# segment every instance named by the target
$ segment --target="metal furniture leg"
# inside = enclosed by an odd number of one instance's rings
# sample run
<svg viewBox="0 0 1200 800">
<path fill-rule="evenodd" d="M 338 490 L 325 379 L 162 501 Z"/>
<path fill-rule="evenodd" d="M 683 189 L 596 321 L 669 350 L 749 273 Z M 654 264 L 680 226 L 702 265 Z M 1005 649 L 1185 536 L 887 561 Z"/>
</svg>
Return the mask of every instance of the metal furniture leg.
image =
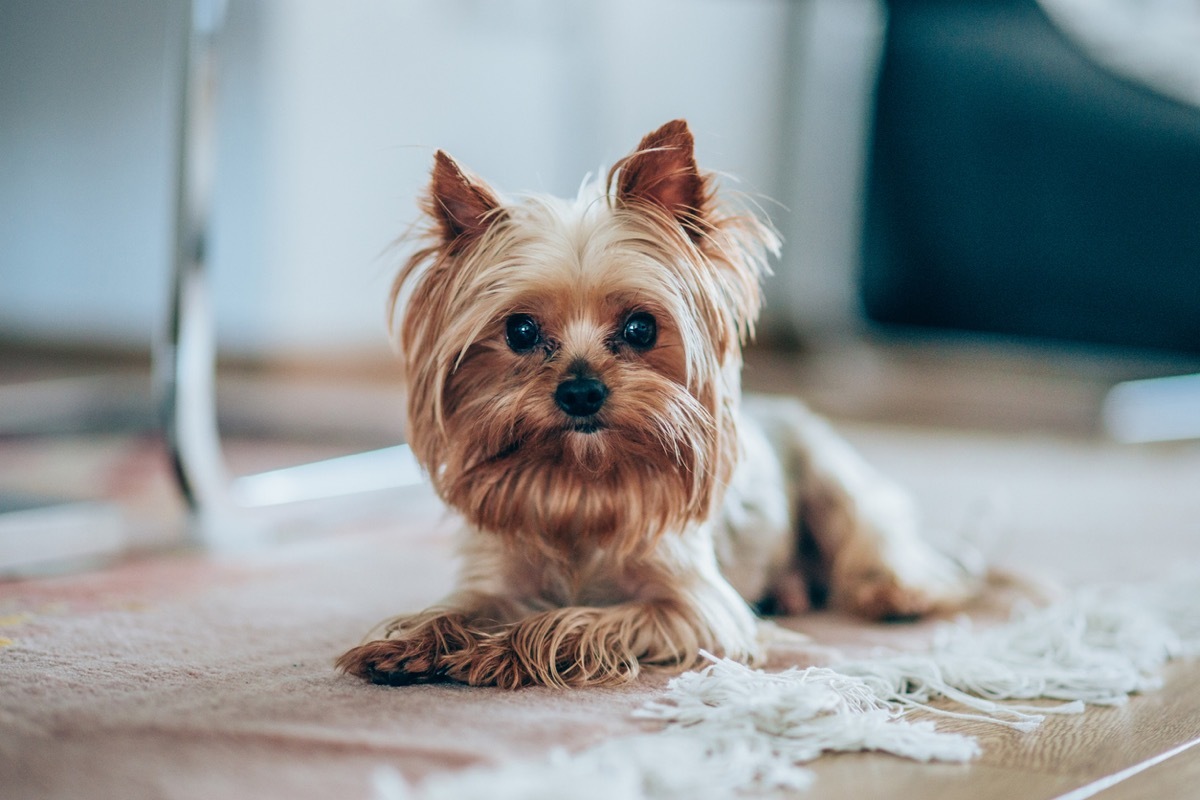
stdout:
<svg viewBox="0 0 1200 800">
<path fill-rule="evenodd" d="M 408 446 L 404 445 L 232 480 L 223 457 L 215 403 L 216 349 L 214 314 L 207 279 L 209 217 L 216 159 L 215 146 L 218 55 L 218 39 L 225 17 L 225 0 L 194 0 L 189 4 L 177 130 L 175 234 L 170 307 L 166 339 L 155 349 L 155 376 L 161 404 L 162 422 L 178 485 L 196 521 L 192 536 L 205 545 L 228 538 L 212 534 L 214 520 L 235 530 L 239 509 L 276 505 L 415 484 L 422 479 Z"/>
</svg>

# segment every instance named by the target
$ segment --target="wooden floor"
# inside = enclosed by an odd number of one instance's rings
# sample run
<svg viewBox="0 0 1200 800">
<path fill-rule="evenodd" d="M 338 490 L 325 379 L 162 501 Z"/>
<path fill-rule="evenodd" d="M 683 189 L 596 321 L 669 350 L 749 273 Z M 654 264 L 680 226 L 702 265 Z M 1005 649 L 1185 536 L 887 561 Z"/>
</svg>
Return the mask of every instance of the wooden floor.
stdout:
<svg viewBox="0 0 1200 800">
<path fill-rule="evenodd" d="M 824 758 L 811 766 L 819 777 L 810 798 L 856 797 L 994 800 L 1056 798 L 1075 800 L 1094 797 L 1116 800 L 1139 798 L 1194 798 L 1200 795 L 1200 667 L 1190 664 L 1170 666 L 1165 687 L 1155 694 L 1136 698 L 1120 709 L 1090 709 L 1080 716 L 1050 717 L 1036 732 L 1022 733 L 1000 729 L 980 735 L 978 727 L 970 726 L 970 732 L 979 736 L 984 755 L 969 765 L 922 764 L 869 754 L 840 755 Z"/>
<path fill-rule="evenodd" d="M 750 354 L 745 381 L 751 389 L 801 393 L 822 411 L 838 419 L 892 430 L 898 447 L 945 439 L 960 430 L 1011 443 L 1015 454 L 1023 442 L 1052 441 L 1077 448 L 1081 464 L 1111 459 L 1114 469 L 1143 460 L 1168 474 L 1176 463 L 1189 470 L 1199 463 L 1196 443 L 1159 446 L 1131 451 L 1105 441 L 1097 420 L 1104 391 L 1117 379 L 1179 370 L 1180 363 L 960 346 L 898 344 L 858 345 L 796 355 L 762 351 Z M 1020 734 L 1001 728 L 970 728 L 981 737 L 983 756 L 970 765 L 920 764 L 870 753 L 827 757 L 813 765 L 819 781 L 804 797 L 955 798 L 1104 798 L 1111 800 L 1200 797 L 1200 672 L 1200 663 L 1175 663 L 1168 669 L 1164 688 L 1117 708 L 1093 708 L 1078 716 L 1050 718 L 1036 733 Z M 1087 539 L 1085 531 L 1076 542 L 1057 542 L 1042 552 L 1062 553 L 1072 544 L 1082 560 L 1092 559 L 1092 569 L 1075 570 L 1074 575 L 1107 573 L 1116 581 L 1122 576 L 1121 553 L 1126 549 L 1159 548 L 1152 561 L 1161 565 L 1200 564 L 1200 516 L 1181 518 L 1192 506 L 1179 504 L 1167 530 L 1128 530 L 1110 535 L 1102 547 Z M 374 414 L 372 431 L 390 431 L 394 421 L 378 419 L 389 404 L 377 398 L 357 417 L 360 421 Z M 308 411 L 318 415 L 338 406 L 337 399 L 317 394 Z M 1200 498 L 1200 473 L 1180 479 L 1181 492 L 1190 484 Z M 1037 530 L 1031 527 L 1024 553 L 1037 553 Z M 1016 456 L 995 469 L 1021 470 Z M 364 392 L 377 392 L 378 380 L 363 379 Z M 1127 500 L 1134 504 L 1156 495 L 1133 493 Z M 1125 485 L 1118 474 L 1103 492 Z M 1059 564 L 1037 564 L 1042 571 L 1054 573 Z M 240 410 L 242 420 L 254 420 L 254 411 Z M 0 448 L 18 441 L 0 436 Z M 348 442 L 363 437 L 347 429 Z M 328 452 L 328 440 L 313 449 Z M 326 440 L 335 435 L 320 427 Z"/>
</svg>

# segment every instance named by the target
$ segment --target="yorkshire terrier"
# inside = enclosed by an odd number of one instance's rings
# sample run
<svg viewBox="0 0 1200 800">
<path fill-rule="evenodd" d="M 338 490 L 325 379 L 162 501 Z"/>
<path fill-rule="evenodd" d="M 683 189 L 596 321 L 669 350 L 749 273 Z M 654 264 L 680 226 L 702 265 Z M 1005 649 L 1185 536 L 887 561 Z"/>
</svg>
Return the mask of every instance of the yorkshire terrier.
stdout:
<svg viewBox="0 0 1200 800">
<path fill-rule="evenodd" d="M 794 399 L 741 398 L 742 347 L 751 335 L 762 301 L 760 279 L 779 242 L 768 224 L 719 197 L 713 175 L 698 169 L 688 124 L 678 119 L 660 127 L 573 202 L 537 195 L 506 199 L 439 150 L 424 205 L 427 239 L 398 274 L 391 297 L 408 386 L 409 442 L 439 495 L 466 520 L 457 589 L 435 607 L 383 623 L 374 638 L 341 656 L 339 668 L 377 683 L 400 684 L 437 680 L 506 687 L 604 685 L 630 680 L 647 668 L 687 669 L 699 663 L 701 649 L 742 661 L 760 658 L 759 622 L 750 604 L 770 599 L 781 613 L 800 613 L 814 600 L 872 618 L 907 617 L 958 604 L 972 591 L 965 571 L 922 539 L 911 496 L 866 464 L 827 424 Z"/>
</svg>

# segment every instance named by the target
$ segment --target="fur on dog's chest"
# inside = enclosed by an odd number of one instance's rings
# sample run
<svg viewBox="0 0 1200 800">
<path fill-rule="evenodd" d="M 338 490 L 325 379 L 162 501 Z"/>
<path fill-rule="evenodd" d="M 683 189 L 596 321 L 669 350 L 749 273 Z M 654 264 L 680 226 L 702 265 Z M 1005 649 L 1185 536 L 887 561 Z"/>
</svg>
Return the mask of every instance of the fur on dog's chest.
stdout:
<svg viewBox="0 0 1200 800">
<path fill-rule="evenodd" d="M 597 549 L 570 562 L 545 561 L 527 562 L 517 568 L 514 583 L 523 586 L 531 603 L 535 605 L 545 604 L 549 607 L 578 606 L 603 607 L 632 600 L 651 599 L 655 593 L 656 584 L 661 581 L 661 571 L 647 563 L 625 559 L 608 550 Z"/>
<path fill-rule="evenodd" d="M 713 532 L 715 553 L 722 573 L 744 599 L 752 603 L 763 599 L 781 573 L 794 563 L 800 524 L 798 518 L 800 499 L 798 465 L 790 443 L 796 437 L 788 435 L 792 417 L 804 413 L 803 405 L 789 398 L 747 395 L 744 399 L 738 423 L 740 458 L 725 496 L 719 521 Z"/>
<path fill-rule="evenodd" d="M 519 548 L 520 542 L 481 532 L 472 537 L 467 556 L 467 564 L 491 563 L 492 575 L 472 574 L 470 582 L 521 596 L 531 609 L 577 605 L 602 607 L 632 600 L 649 600 L 662 593 L 662 587 L 674 585 L 699 552 L 715 552 L 714 568 L 750 603 L 759 601 L 768 593 L 779 576 L 794 564 L 799 521 L 801 466 L 794 451 L 797 420 L 808 413 L 800 402 L 782 397 L 747 396 L 738 415 L 739 461 L 725 494 L 720 514 L 710 521 L 666 533 L 651 551 L 634 555 L 581 541 L 558 553 Z"/>
</svg>

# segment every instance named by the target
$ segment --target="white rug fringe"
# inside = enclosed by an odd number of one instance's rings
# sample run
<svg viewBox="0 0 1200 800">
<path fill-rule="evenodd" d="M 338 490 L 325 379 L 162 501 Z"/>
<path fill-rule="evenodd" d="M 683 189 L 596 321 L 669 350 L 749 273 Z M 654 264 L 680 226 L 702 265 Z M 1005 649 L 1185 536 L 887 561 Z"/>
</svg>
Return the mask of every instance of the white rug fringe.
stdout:
<svg viewBox="0 0 1200 800">
<path fill-rule="evenodd" d="M 1152 585 L 1083 590 L 1068 601 L 1043 609 L 1021 608 L 1007 624 L 977 630 L 965 618 L 939 629 L 927 653 L 885 653 L 824 668 L 790 669 L 772 674 L 705 654 L 714 663 L 671 680 L 663 698 L 647 703 L 635 716 L 663 723 L 662 732 L 615 739 L 575 754 L 557 751 L 544 761 L 514 763 L 434 776 L 415 789 L 390 769 L 381 771 L 376 782 L 379 800 L 508 799 L 714 798 L 807 787 L 813 775 L 802 766 L 825 753 L 874 750 L 921 761 L 966 762 L 981 752 L 974 737 L 938 731 L 932 720 L 910 721 L 903 716 L 915 710 L 935 716 L 982 721 L 1026 731 L 1036 728 L 1047 714 L 1079 713 L 1088 705 L 1120 705 L 1132 694 L 1161 687 L 1160 668 L 1170 659 L 1200 655 L 1200 575 Z M 930 706 L 937 698 L 951 701 L 961 709 Z M 1032 700 L 1060 701 L 1056 704 L 1028 705 Z"/>
</svg>

